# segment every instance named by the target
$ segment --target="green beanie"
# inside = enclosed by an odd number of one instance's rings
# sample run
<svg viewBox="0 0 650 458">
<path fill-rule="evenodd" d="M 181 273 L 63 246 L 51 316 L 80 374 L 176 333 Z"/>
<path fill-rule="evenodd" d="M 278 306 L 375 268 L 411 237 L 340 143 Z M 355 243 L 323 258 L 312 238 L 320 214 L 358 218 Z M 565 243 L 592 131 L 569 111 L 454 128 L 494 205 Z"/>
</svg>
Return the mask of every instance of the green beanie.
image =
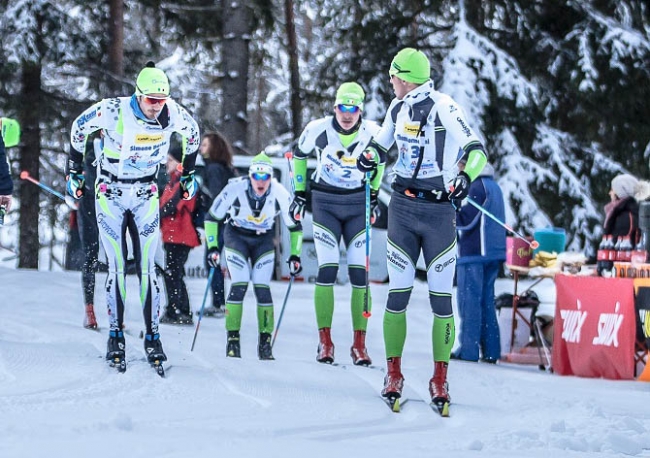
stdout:
<svg viewBox="0 0 650 458">
<path fill-rule="evenodd" d="M 430 64 L 428 58 L 421 51 L 411 48 L 404 48 L 396 54 L 391 64 L 389 72 L 390 76 L 395 76 L 407 82 L 418 84 L 424 84 L 430 77 Z"/>
<path fill-rule="evenodd" d="M 363 110 L 364 106 L 365 93 L 361 86 L 355 82 L 345 82 L 337 89 L 335 105 L 343 105 L 356 106 Z"/>
<path fill-rule="evenodd" d="M 263 151 L 257 155 L 253 157 L 249 171 L 249 175 L 256 173 L 267 173 L 273 176 L 273 168 L 271 159 Z"/>
<path fill-rule="evenodd" d="M 20 141 L 20 137 L 21 133 L 19 124 L 16 120 L 9 118 L 2 117 L 0 120 L 2 127 L 2 131 L 1 131 L 5 147 L 12 147 L 18 145 Z"/>
<path fill-rule="evenodd" d="M 169 97 L 170 91 L 170 85 L 167 77 L 163 70 L 156 68 L 154 63 L 150 61 L 146 65 L 144 69 L 142 69 L 137 78 L 136 83 L 136 90 L 135 92 L 137 96 L 152 94 L 164 94 Z"/>
</svg>

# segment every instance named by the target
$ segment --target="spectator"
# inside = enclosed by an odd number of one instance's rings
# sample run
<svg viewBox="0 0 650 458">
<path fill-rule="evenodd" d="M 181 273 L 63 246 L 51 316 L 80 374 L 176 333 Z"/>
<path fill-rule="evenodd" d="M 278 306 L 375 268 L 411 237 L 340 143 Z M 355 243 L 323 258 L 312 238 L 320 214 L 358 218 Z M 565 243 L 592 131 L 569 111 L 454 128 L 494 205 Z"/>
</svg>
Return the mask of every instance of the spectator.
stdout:
<svg viewBox="0 0 650 458">
<path fill-rule="evenodd" d="M 198 234 L 194 225 L 193 216 L 198 199 L 185 200 L 181 199 L 180 172 L 178 167 L 182 159 L 182 149 L 171 147 L 166 166 L 169 180 L 163 191 L 160 201 L 161 227 L 163 244 L 165 253 L 166 267 L 164 271 L 164 280 L 167 297 L 167 303 L 164 314 L 160 319 L 161 323 L 188 325 L 193 325 L 189 296 L 184 279 L 185 273 L 184 269 L 191 249 L 201 244 Z"/>
<path fill-rule="evenodd" d="M 208 132 L 203 137 L 199 151 L 205 163 L 205 167 L 197 167 L 197 174 L 200 178 L 200 185 L 197 202 L 199 206 L 197 226 L 203 227 L 203 219 L 214 199 L 222 191 L 229 179 L 237 175 L 233 166 L 233 150 L 227 139 L 218 132 Z M 225 312 L 225 305 L 224 278 L 222 270 L 218 267 L 214 273 L 211 286 L 211 305 L 204 308 L 203 316 L 223 317 Z M 223 223 L 220 222 L 218 247 L 223 247 Z M 206 269 L 210 267 L 207 262 L 207 243 L 206 246 Z"/>
<path fill-rule="evenodd" d="M 459 347 L 451 358 L 477 362 L 481 354 L 484 362 L 495 363 L 500 357 L 500 340 L 499 327 L 495 307 L 494 285 L 506 252 L 506 230 L 472 205 L 464 203 L 457 215 L 457 227 L 459 252 L 457 262 L 457 301 L 460 318 Z M 505 205 L 502 192 L 494 177 L 494 168 L 487 163 L 479 176 L 472 182 L 469 191 L 469 197 L 503 222 L 505 219 Z M 465 162 L 461 160 L 459 167 L 463 171 Z"/>
</svg>

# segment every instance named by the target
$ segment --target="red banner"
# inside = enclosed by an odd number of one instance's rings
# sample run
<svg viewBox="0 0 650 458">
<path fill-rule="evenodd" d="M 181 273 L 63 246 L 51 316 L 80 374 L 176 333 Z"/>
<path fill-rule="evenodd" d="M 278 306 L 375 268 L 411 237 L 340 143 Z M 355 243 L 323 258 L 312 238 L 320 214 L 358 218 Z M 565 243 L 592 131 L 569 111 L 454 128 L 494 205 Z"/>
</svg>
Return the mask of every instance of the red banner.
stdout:
<svg viewBox="0 0 650 458">
<path fill-rule="evenodd" d="M 634 379 L 634 348 L 636 328 L 636 318 L 634 304 L 634 279 L 620 278 L 581 277 L 557 274 L 555 278 L 557 293 L 557 299 L 554 324 L 553 363 L 554 372 L 561 375 L 573 375 L 587 377 L 603 377 L 609 379 Z"/>
</svg>

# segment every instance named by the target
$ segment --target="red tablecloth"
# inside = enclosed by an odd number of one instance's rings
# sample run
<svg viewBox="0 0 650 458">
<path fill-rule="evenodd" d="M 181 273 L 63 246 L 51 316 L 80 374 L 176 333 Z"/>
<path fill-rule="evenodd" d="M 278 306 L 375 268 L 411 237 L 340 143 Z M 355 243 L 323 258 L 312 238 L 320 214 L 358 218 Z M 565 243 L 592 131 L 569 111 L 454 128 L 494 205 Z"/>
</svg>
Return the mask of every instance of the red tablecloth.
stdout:
<svg viewBox="0 0 650 458">
<path fill-rule="evenodd" d="M 580 277 L 558 274 L 555 278 L 557 293 L 553 349 L 553 368 L 556 374 L 590 377 L 602 377 L 610 379 L 634 379 L 634 350 L 636 327 L 636 320 L 634 302 L 634 280 L 625 278 Z"/>
</svg>

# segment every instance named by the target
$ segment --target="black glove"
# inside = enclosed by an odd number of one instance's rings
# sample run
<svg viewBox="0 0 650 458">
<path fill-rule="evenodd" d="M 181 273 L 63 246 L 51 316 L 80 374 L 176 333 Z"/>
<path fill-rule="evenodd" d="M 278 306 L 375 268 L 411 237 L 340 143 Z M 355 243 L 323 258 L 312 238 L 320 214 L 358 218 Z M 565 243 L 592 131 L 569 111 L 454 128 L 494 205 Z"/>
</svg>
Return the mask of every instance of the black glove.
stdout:
<svg viewBox="0 0 650 458">
<path fill-rule="evenodd" d="M 378 198 L 378 191 L 371 190 L 370 195 L 370 201 L 371 223 L 372 225 L 381 214 Z"/>
<path fill-rule="evenodd" d="M 290 215 L 295 222 L 301 221 L 304 217 L 306 202 L 306 195 L 305 191 L 295 191 L 293 200 L 289 208 Z"/>
<path fill-rule="evenodd" d="M 287 262 L 289 266 L 289 271 L 291 276 L 294 276 L 298 274 L 302 271 L 301 260 L 299 256 L 295 255 L 291 255 L 287 261 Z"/>
<path fill-rule="evenodd" d="M 213 268 L 220 268 L 220 251 L 218 248 L 214 247 L 209 249 L 206 256 L 208 265 Z"/>
<path fill-rule="evenodd" d="M 464 199 L 468 196 L 471 183 L 471 179 L 464 171 L 460 171 L 457 176 L 453 181 L 449 195 L 449 200 L 460 200 Z"/>
<path fill-rule="evenodd" d="M 362 152 L 357 159 L 357 163 L 356 163 L 358 170 L 365 173 L 372 172 L 376 171 L 378 166 L 377 162 L 378 156 L 377 151 L 373 148 L 368 148 Z"/>
<path fill-rule="evenodd" d="M 85 191 L 85 178 L 83 174 L 83 165 L 70 160 L 68 163 L 68 172 L 66 178 L 66 189 L 68 193 L 75 199 L 80 199 L 84 195 Z"/>
</svg>

